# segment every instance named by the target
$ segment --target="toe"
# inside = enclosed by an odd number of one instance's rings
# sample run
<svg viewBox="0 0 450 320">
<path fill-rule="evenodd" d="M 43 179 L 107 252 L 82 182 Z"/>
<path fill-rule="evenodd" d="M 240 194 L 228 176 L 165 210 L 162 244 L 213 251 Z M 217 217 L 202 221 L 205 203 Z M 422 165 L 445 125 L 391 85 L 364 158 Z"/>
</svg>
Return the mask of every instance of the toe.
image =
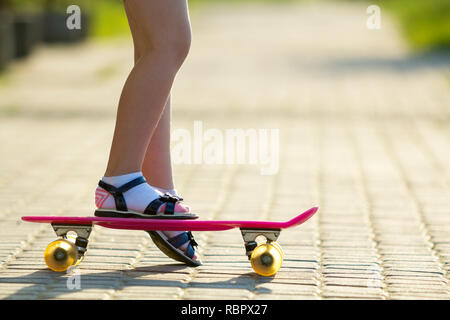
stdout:
<svg viewBox="0 0 450 320">
<path fill-rule="evenodd" d="M 176 203 L 174 208 L 174 212 L 179 213 L 188 213 L 190 212 L 190 208 L 187 206 L 180 203 Z M 165 211 L 166 205 L 167 204 L 162 204 L 158 210 L 158 213 L 162 213 Z"/>
</svg>

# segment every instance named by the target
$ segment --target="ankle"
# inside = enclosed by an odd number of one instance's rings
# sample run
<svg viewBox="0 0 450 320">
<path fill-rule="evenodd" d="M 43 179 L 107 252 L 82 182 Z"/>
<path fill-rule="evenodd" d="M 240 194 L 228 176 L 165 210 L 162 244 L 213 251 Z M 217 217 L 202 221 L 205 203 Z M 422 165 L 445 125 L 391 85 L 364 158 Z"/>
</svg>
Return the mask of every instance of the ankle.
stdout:
<svg viewBox="0 0 450 320">
<path fill-rule="evenodd" d="M 119 187 L 131 181 L 132 180 L 143 176 L 141 171 L 137 171 L 139 172 L 133 172 L 121 175 L 111 176 L 103 176 L 101 180 L 108 184 L 112 185 L 115 187 Z"/>
<path fill-rule="evenodd" d="M 117 166 L 113 167 L 108 165 L 108 166 L 104 174 L 104 177 L 111 177 L 120 176 L 132 173 L 140 172 L 142 175 L 142 169 L 138 166 Z"/>
</svg>

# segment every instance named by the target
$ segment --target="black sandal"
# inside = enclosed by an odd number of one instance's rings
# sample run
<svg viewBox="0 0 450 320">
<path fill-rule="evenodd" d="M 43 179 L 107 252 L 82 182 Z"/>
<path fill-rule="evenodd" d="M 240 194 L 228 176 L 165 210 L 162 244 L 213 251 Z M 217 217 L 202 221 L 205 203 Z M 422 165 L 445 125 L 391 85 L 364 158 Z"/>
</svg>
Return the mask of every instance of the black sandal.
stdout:
<svg viewBox="0 0 450 320">
<path fill-rule="evenodd" d="M 145 177 L 139 177 L 117 188 L 100 180 L 99 182 L 99 186 L 108 192 L 114 197 L 116 209 L 96 209 L 94 214 L 98 217 L 109 217 L 132 218 L 168 219 L 195 219 L 199 217 L 197 215 L 189 212 L 178 213 L 174 211 L 176 203 L 182 201 L 182 198 L 173 196 L 167 193 L 150 203 L 142 213 L 134 210 L 128 210 L 123 193 L 134 187 L 146 182 Z M 166 204 L 165 210 L 162 212 L 158 212 L 159 208 L 164 204 Z"/>
<path fill-rule="evenodd" d="M 163 253 L 174 260 L 179 261 L 185 263 L 190 266 L 195 267 L 202 265 L 201 261 L 198 259 L 194 259 L 195 251 L 194 247 L 197 247 L 198 245 L 194 239 L 192 234 L 190 231 L 184 232 L 174 237 L 169 238 L 161 231 L 147 231 L 155 244 Z M 179 249 L 182 246 L 189 241 L 189 244 L 185 252 Z"/>
</svg>

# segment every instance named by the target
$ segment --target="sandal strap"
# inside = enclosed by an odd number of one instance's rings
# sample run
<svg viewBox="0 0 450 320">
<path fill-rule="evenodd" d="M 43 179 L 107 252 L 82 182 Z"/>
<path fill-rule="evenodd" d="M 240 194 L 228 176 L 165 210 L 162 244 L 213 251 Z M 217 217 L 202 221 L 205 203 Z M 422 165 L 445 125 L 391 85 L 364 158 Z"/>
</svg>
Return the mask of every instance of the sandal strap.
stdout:
<svg viewBox="0 0 450 320">
<path fill-rule="evenodd" d="M 177 248 L 181 247 L 183 245 L 188 242 L 192 248 L 193 246 L 197 247 L 198 245 L 196 241 L 195 241 L 191 231 L 187 231 L 189 232 L 185 232 L 178 234 L 178 235 L 168 239 L 167 241 L 173 246 Z"/>
<path fill-rule="evenodd" d="M 198 247 L 198 243 L 195 240 L 191 231 L 188 231 L 187 233 L 189 238 L 190 244 L 193 246 Z"/>
<path fill-rule="evenodd" d="M 183 232 L 167 240 L 170 244 L 176 248 L 178 248 L 180 247 L 187 242 L 189 242 L 189 238 L 187 234 L 187 232 Z"/>
<path fill-rule="evenodd" d="M 158 209 L 162 206 L 160 205 L 166 204 L 165 210 L 164 210 L 163 214 L 166 215 L 174 215 L 175 209 L 175 204 L 179 201 L 180 201 L 178 197 L 175 197 L 167 193 L 152 201 L 149 205 L 148 205 L 144 212 L 145 214 L 152 215 L 157 215 L 158 213 Z"/>
<path fill-rule="evenodd" d="M 180 201 L 180 202 L 184 200 L 183 198 L 177 195 L 170 195 L 175 198 L 179 201 Z"/>
<path fill-rule="evenodd" d="M 112 185 L 108 184 L 101 180 L 100 180 L 98 185 L 102 188 L 104 189 L 112 195 L 115 201 L 116 209 L 116 210 L 123 211 L 128 211 L 127 207 L 123 194 L 125 192 L 136 186 L 146 182 L 146 179 L 142 176 L 141 176 L 125 184 L 118 188 L 117 188 Z"/>
<path fill-rule="evenodd" d="M 166 240 L 170 243 L 170 244 L 176 248 L 179 248 L 186 243 L 189 242 L 189 244 L 186 249 L 184 253 L 187 256 L 191 259 L 193 258 L 195 254 L 195 249 L 192 247 L 197 247 L 198 245 L 196 241 L 195 241 L 191 231 L 187 231 L 189 232 L 184 232 Z"/>
</svg>

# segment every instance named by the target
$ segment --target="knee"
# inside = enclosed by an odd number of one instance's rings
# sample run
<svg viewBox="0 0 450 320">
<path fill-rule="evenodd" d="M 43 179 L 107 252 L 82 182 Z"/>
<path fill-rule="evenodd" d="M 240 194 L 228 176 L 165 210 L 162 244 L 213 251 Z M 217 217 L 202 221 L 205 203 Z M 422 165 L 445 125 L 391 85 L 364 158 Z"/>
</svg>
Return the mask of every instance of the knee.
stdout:
<svg viewBox="0 0 450 320">
<path fill-rule="evenodd" d="M 191 35 L 190 31 L 182 35 L 178 35 L 175 39 L 168 41 L 166 51 L 168 55 L 172 57 L 172 62 L 175 68 L 179 69 L 184 62 L 188 55 L 190 50 L 191 44 Z"/>
<path fill-rule="evenodd" d="M 176 70 L 180 68 L 185 60 L 190 50 L 191 44 L 191 32 L 190 28 L 180 28 L 163 34 L 159 36 L 155 36 L 150 38 L 148 47 L 151 52 L 159 54 L 165 57 L 165 59 L 170 66 Z"/>
</svg>

